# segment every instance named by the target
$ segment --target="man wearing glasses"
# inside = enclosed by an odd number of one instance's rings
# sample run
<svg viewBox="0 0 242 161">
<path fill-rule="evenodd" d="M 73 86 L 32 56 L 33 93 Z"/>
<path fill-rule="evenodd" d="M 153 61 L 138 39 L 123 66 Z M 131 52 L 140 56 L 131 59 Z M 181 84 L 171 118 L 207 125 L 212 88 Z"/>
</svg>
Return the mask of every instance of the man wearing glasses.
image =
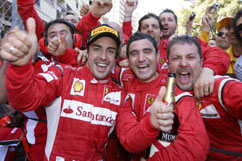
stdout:
<svg viewBox="0 0 242 161">
<path fill-rule="evenodd" d="M 228 26 L 229 22 L 229 20 L 232 18 L 227 17 L 222 19 L 218 22 L 217 21 L 216 28 L 218 32 L 216 35 L 215 40 L 216 38 L 216 46 L 217 46 L 221 48 L 226 51 L 230 47 L 230 43 L 228 42 L 227 35 L 228 29 L 226 27 Z"/>
</svg>

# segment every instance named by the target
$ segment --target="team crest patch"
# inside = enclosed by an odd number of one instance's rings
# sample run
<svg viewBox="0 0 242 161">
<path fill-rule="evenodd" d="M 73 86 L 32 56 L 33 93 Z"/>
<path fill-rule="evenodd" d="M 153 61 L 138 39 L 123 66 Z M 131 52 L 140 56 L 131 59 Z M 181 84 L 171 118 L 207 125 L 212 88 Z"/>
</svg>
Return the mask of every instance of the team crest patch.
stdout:
<svg viewBox="0 0 242 161">
<path fill-rule="evenodd" d="M 164 63 L 164 59 L 162 58 L 160 58 L 160 64 L 163 64 Z"/>
<path fill-rule="evenodd" d="M 202 106 L 201 102 L 196 102 L 196 104 L 199 110 L 201 110 Z"/>
<path fill-rule="evenodd" d="M 72 85 L 70 94 L 73 95 L 75 95 L 84 96 L 85 86 L 85 80 L 79 80 L 78 78 L 74 78 Z"/>
<path fill-rule="evenodd" d="M 154 98 L 150 96 L 146 99 L 149 99 L 147 100 L 149 105 L 150 105 L 154 102 Z"/>
<path fill-rule="evenodd" d="M 150 111 L 150 107 L 153 103 L 156 97 L 156 95 L 150 94 L 146 94 L 146 97 L 144 106 L 144 110 L 142 111 L 144 111 L 143 115 L 144 115 L 148 112 Z"/>
<path fill-rule="evenodd" d="M 108 94 L 109 90 L 108 88 L 105 88 L 105 95 Z"/>
</svg>

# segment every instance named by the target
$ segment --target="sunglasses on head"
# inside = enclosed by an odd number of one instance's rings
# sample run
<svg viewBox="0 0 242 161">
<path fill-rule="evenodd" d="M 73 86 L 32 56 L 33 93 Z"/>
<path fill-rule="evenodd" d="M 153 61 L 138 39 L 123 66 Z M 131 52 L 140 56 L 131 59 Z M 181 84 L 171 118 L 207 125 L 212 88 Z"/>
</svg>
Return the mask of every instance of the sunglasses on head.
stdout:
<svg viewBox="0 0 242 161">
<path fill-rule="evenodd" d="M 242 30 L 242 23 L 237 26 L 236 27 L 236 28 L 240 33 Z"/>
<path fill-rule="evenodd" d="M 218 32 L 217 35 L 219 37 L 223 36 L 225 34 L 226 37 L 226 33 L 222 32 Z"/>
</svg>

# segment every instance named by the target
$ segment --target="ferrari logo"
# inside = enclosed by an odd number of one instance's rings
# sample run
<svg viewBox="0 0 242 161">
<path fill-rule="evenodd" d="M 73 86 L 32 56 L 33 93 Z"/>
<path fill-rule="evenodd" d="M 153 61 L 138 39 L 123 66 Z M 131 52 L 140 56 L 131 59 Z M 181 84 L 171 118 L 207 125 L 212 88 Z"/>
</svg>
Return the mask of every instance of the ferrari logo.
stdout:
<svg viewBox="0 0 242 161">
<path fill-rule="evenodd" d="M 196 102 L 198 109 L 201 110 L 202 106 L 203 105 L 199 102 Z"/>
<path fill-rule="evenodd" d="M 150 105 L 154 102 L 154 98 L 152 97 L 148 97 L 148 104 Z"/>
<path fill-rule="evenodd" d="M 83 84 L 81 82 L 77 81 L 76 81 L 74 85 L 74 92 L 80 92 L 83 88 Z"/>
<path fill-rule="evenodd" d="M 105 95 L 108 94 L 109 91 L 108 88 L 105 88 Z"/>
<path fill-rule="evenodd" d="M 164 63 L 164 59 L 160 59 L 160 63 L 163 64 Z"/>
</svg>

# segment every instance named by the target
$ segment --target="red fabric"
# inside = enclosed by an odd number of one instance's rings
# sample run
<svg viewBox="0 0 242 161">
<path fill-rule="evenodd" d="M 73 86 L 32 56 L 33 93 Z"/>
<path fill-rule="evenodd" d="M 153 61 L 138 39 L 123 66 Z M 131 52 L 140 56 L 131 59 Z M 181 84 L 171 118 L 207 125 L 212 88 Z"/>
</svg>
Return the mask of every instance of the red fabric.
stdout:
<svg viewBox="0 0 242 161">
<path fill-rule="evenodd" d="M 129 151 L 134 153 L 143 149 L 153 142 L 157 136 L 159 131 L 152 127 L 149 116 L 145 117 L 138 123 L 132 112 L 130 99 L 126 100 L 127 96 L 126 92 L 115 84 L 109 77 L 102 80 L 96 80 L 86 66 L 76 69 L 70 66 L 59 64 L 62 68 L 63 72 L 57 66 L 51 66 L 47 72 L 34 75 L 34 68 L 29 64 L 19 67 L 13 65 L 9 65 L 6 77 L 6 86 L 9 98 L 9 103 L 19 111 L 30 111 L 50 105 L 46 110 L 48 111 L 48 118 L 53 119 L 56 115 L 60 120 L 55 124 L 54 120 L 48 122 L 48 126 L 52 127 L 48 131 L 48 137 L 52 137 L 54 140 L 53 148 L 48 142 L 47 146 L 51 152 L 50 160 L 56 160 L 56 156 L 62 157 L 66 160 L 78 160 L 81 158 L 84 160 L 100 160 L 104 158 L 101 154 L 105 154 L 105 144 L 107 143 L 108 135 L 113 129 L 115 124 L 117 135 L 122 145 Z M 58 126 L 56 134 L 53 126 Z M 92 113 L 87 116 L 88 111 Z"/>
<path fill-rule="evenodd" d="M 242 82 L 237 81 L 227 77 L 216 76 L 214 87 L 214 91 L 212 95 L 207 97 L 203 97 L 199 103 L 201 103 L 201 107 L 200 112 L 203 118 L 210 140 L 210 144 L 211 148 L 221 149 L 229 151 L 237 152 L 242 154 L 242 136 L 241 129 L 242 129 L 240 120 L 242 120 L 242 98 L 241 94 L 242 88 Z M 227 155 L 220 153 L 210 151 L 208 157 L 208 161 L 218 161 L 223 160 L 230 161 L 234 161 L 236 160 L 241 161 L 242 157 L 236 157 L 232 155 Z M 225 108 L 221 105 L 220 101 L 224 102 Z M 226 80 L 231 80 L 226 83 L 222 82 Z"/>
<path fill-rule="evenodd" d="M 7 155 L 6 153 L 5 160 L 3 161 L 14 161 L 14 160 L 16 153 L 17 149 L 17 145 L 19 145 L 20 142 L 20 137 L 22 134 L 22 132 L 20 128 L 14 128 L 0 127 L 0 145 L 2 149 L 1 141 L 2 142 L 5 144 L 3 147 L 4 147 L 8 148 Z M 10 143 L 11 141 L 15 141 L 19 142 L 19 143 L 15 145 L 14 145 Z M 10 144 L 6 144 L 6 142 L 7 142 L 10 141 L 9 143 Z M 5 154 L 0 154 L 3 155 Z"/>
<path fill-rule="evenodd" d="M 76 27 L 77 31 L 81 33 L 83 37 L 85 48 L 86 48 L 89 32 L 94 28 L 100 25 L 99 21 L 98 23 L 99 18 L 94 17 L 92 14 L 92 12 L 91 12 L 86 15 L 82 17 Z"/>
<path fill-rule="evenodd" d="M 203 121 L 197 108 L 195 101 L 193 97 L 183 97 L 179 102 L 175 104 L 175 112 L 178 117 L 179 123 L 178 134 L 176 138 L 168 147 L 164 148 L 164 147 L 152 157 L 148 160 L 188 160 L 192 161 L 197 160 L 205 160 L 209 149 L 209 142 L 207 134 L 204 126 Z M 133 104 L 134 111 L 139 121 L 143 119 L 148 113 L 149 115 L 150 107 L 154 101 L 161 86 L 166 86 L 167 76 L 160 74 L 160 76 L 154 80 L 148 83 L 141 82 L 136 78 L 131 76 L 129 70 L 125 70 L 127 71 L 123 71 L 121 77 L 122 83 L 129 94 L 133 99 L 132 106 Z M 183 93 L 185 93 L 176 87 L 175 95 L 177 96 Z"/>
<path fill-rule="evenodd" d="M 130 21 L 126 21 L 128 22 L 123 22 L 122 28 L 123 32 L 123 34 L 127 36 L 127 40 L 128 39 L 132 36 L 132 29 L 133 31 L 132 22 Z"/>
<path fill-rule="evenodd" d="M 17 0 L 18 10 L 18 12 L 20 16 L 23 21 L 25 27 L 26 29 L 26 25 L 27 19 L 31 17 L 35 19 L 36 23 L 36 32 L 38 40 L 45 35 L 44 34 L 45 27 L 41 19 L 35 9 L 34 6 L 35 3 L 34 0 Z"/>
</svg>

